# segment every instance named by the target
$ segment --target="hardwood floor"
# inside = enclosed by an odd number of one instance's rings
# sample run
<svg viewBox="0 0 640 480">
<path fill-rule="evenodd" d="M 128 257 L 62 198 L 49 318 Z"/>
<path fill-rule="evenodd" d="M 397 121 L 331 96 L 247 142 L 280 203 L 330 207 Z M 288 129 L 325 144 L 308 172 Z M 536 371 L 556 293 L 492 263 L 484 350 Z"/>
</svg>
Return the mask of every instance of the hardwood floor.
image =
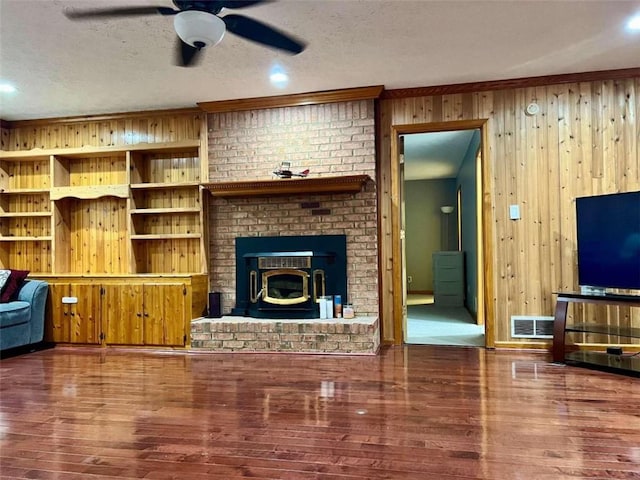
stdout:
<svg viewBox="0 0 640 480">
<path fill-rule="evenodd" d="M 275 354 L 200 354 L 84 348 L 56 348 L 0 361 L 0 479 L 112 479 L 191 480 L 248 478 L 257 479 L 395 479 L 490 479 L 495 480 L 640 479 L 640 383 L 638 379 L 574 367 L 552 366 L 549 354 L 437 346 L 411 346 L 386 349 L 380 356 L 360 357 Z"/>
</svg>

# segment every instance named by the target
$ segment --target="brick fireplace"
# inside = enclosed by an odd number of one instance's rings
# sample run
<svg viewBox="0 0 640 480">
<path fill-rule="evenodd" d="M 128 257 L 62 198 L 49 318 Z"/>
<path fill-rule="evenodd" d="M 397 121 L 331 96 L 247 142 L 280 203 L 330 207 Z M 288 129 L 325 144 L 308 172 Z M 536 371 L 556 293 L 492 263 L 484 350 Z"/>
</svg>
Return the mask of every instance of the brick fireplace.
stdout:
<svg viewBox="0 0 640 480">
<path fill-rule="evenodd" d="M 274 179 L 272 172 L 283 161 L 290 161 L 293 169 L 310 169 L 309 178 L 359 174 L 365 174 L 375 179 L 375 136 L 373 99 L 358 101 L 213 114 L 208 115 L 209 181 L 213 183 L 245 180 Z M 256 236 L 327 235 L 346 235 L 347 253 L 347 289 L 357 314 L 368 316 L 378 316 L 378 243 L 376 185 L 371 180 L 360 193 L 315 195 L 300 193 L 286 196 L 223 198 L 213 198 L 209 205 L 210 289 L 222 293 L 224 314 L 229 314 L 235 303 L 235 238 Z"/>
<path fill-rule="evenodd" d="M 346 243 L 346 269 L 348 300 L 353 304 L 357 317 L 377 325 L 373 327 L 377 335 L 378 310 L 378 249 L 377 206 L 375 176 L 375 136 L 373 99 L 357 101 L 212 114 L 208 116 L 209 179 L 210 183 L 256 180 L 278 181 L 271 172 L 284 161 L 290 162 L 293 170 L 310 169 L 309 178 L 328 178 L 364 174 L 371 178 L 360 191 L 353 193 L 315 193 L 294 192 L 284 195 L 255 196 L 250 195 L 228 198 L 213 197 L 209 203 L 210 290 L 222 293 L 223 315 L 229 315 L 236 304 L 236 262 L 235 239 L 239 237 L 270 237 L 343 235 Z"/>
</svg>

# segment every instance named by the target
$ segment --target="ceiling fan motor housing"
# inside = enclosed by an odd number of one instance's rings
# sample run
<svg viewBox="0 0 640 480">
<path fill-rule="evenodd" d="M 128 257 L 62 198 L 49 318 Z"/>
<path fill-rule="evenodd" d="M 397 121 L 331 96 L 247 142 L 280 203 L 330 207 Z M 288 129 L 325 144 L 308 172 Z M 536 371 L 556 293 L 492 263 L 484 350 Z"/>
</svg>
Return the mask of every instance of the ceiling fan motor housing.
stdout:
<svg viewBox="0 0 640 480">
<path fill-rule="evenodd" d="M 174 18 L 174 27 L 177 34 L 183 42 L 197 48 L 202 48 L 215 45 L 221 41 L 224 35 L 226 28 L 224 21 L 215 15 L 207 12 L 194 10 L 187 10 L 176 14 Z"/>
</svg>

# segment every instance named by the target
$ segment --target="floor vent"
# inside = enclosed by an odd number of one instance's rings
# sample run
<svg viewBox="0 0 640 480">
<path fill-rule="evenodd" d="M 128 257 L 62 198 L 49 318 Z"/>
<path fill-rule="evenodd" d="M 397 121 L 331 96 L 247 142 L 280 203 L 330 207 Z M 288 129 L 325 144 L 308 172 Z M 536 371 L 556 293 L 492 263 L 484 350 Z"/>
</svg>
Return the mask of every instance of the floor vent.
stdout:
<svg viewBox="0 0 640 480">
<path fill-rule="evenodd" d="M 553 327 L 554 317 L 548 316 L 511 316 L 511 336 L 515 338 L 542 338 L 546 339 L 553 338 Z"/>
</svg>

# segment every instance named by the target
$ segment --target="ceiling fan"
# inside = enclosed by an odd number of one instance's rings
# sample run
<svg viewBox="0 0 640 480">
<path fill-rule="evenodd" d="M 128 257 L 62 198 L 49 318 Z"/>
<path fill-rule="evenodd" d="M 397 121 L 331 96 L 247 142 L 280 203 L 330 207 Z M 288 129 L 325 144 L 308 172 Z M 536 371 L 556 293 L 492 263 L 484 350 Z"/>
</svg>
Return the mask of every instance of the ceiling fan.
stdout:
<svg viewBox="0 0 640 480">
<path fill-rule="evenodd" d="M 72 20 L 152 15 L 174 16 L 174 26 L 177 36 L 177 64 L 185 67 L 195 65 L 201 51 L 206 47 L 215 45 L 221 41 L 226 31 L 262 45 L 287 52 L 294 55 L 302 52 L 305 47 L 304 43 L 288 34 L 266 24 L 243 15 L 233 14 L 218 16 L 223 9 L 239 9 L 273 1 L 271 0 L 172 0 L 177 10 L 169 7 L 157 6 L 139 6 L 106 8 L 79 10 L 74 9 L 65 11 L 65 16 Z"/>
</svg>

